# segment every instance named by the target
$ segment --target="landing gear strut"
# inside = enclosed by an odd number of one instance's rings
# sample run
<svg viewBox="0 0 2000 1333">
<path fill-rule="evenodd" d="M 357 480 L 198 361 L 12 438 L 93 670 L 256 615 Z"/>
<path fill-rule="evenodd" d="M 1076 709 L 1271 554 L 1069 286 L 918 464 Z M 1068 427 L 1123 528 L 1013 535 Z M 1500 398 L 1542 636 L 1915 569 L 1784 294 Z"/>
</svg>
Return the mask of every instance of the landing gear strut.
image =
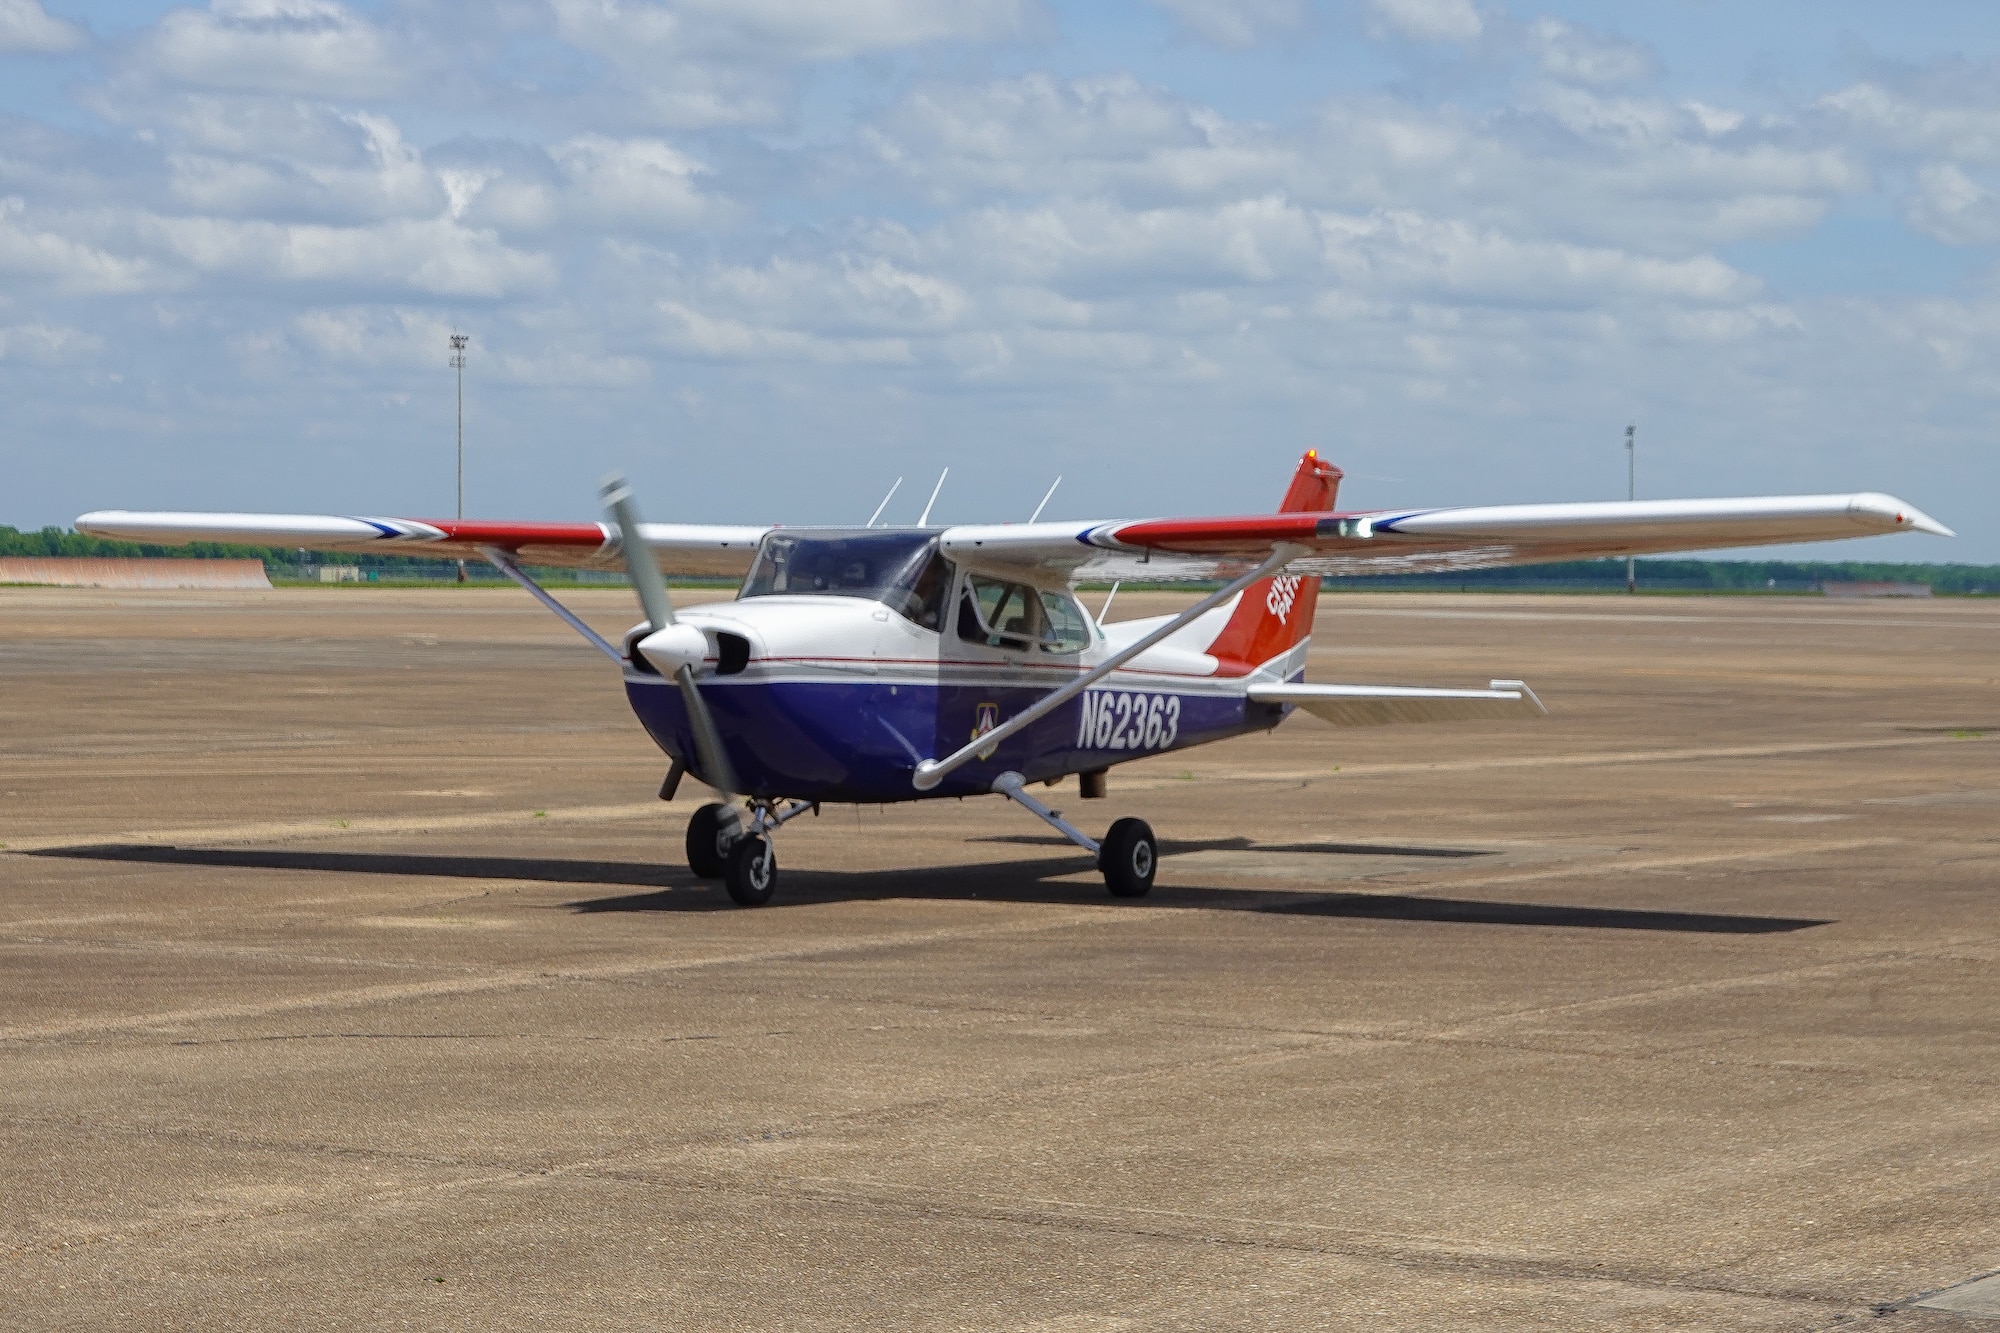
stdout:
<svg viewBox="0 0 2000 1333">
<path fill-rule="evenodd" d="M 1148 824 L 1135 818 L 1122 818 L 1114 823 L 1101 844 L 1062 819 L 1061 814 L 1025 793 L 1025 780 L 1019 772 L 1005 772 L 995 779 L 990 789 L 1011 799 L 1062 833 L 1066 838 L 1095 856 L 1109 892 L 1115 897 L 1140 897 L 1151 891 L 1158 858 L 1156 840 Z"/>
<path fill-rule="evenodd" d="M 689 868 L 696 876 L 706 879 L 719 879 L 725 875 L 729 848 L 741 837 L 741 818 L 734 806 L 712 802 L 699 808 L 691 818 L 687 826 L 685 843 Z"/>
<path fill-rule="evenodd" d="M 752 800 L 747 811 L 720 802 L 701 806 L 690 819 L 685 837 L 689 870 L 702 879 L 720 879 L 732 900 L 742 906 L 760 906 L 771 901 L 777 886 L 777 870 L 772 833 L 786 821 L 818 808 L 814 802 L 796 801 L 781 805 L 768 801 Z"/>
</svg>

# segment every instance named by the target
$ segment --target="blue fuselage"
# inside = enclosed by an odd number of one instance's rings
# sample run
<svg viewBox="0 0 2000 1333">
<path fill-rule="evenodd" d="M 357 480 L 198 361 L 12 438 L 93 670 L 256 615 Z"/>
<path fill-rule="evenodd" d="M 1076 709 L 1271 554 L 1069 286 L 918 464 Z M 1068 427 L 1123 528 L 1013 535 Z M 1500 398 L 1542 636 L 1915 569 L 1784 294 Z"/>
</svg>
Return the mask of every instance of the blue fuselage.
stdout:
<svg viewBox="0 0 2000 1333">
<path fill-rule="evenodd" d="M 1148 652 L 997 748 L 953 772 L 934 791 L 918 792 L 911 779 L 919 761 L 949 754 L 1074 678 L 1111 651 L 1101 642 L 1063 658 L 999 651 L 921 629 L 873 604 L 852 599 L 774 597 L 692 608 L 681 617 L 707 631 L 735 634 L 752 641 L 748 662 L 733 675 L 703 674 L 699 683 L 746 796 L 837 802 L 876 803 L 985 793 L 1002 772 L 1015 771 L 1036 782 L 1273 727 L 1286 711 L 1246 700 L 1242 681 L 1199 670 L 1213 660 Z M 692 731 L 681 694 L 669 679 L 627 668 L 624 681 L 633 711 L 663 750 L 695 767 Z"/>
</svg>

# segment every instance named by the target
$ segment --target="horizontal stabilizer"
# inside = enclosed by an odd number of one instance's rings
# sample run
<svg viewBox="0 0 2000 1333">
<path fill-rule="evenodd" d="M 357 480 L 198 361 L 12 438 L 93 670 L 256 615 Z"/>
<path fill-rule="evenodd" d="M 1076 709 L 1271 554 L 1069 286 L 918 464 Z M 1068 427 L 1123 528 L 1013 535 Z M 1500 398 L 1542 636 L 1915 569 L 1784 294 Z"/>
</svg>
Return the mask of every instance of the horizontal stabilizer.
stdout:
<svg viewBox="0 0 2000 1333">
<path fill-rule="evenodd" d="M 1547 711 L 1533 691 L 1522 681 L 1494 680 L 1486 690 L 1460 690 L 1367 685 L 1271 683 L 1251 686 L 1247 695 L 1254 703 L 1291 704 L 1337 726 L 1364 726 L 1403 723 L 1518 719 L 1546 716 Z"/>
</svg>

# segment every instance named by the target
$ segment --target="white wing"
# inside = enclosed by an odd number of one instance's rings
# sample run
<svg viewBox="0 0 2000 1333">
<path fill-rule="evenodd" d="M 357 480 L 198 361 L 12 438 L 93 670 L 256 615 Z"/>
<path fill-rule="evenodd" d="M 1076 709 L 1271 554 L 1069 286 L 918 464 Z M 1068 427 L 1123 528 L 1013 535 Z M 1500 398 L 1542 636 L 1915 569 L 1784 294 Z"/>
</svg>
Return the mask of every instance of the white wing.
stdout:
<svg viewBox="0 0 2000 1333">
<path fill-rule="evenodd" d="M 1084 577 L 1136 580 L 1176 580 L 1225 576 L 1252 567 L 1285 543 L 1301 548 L 1290 572 L 1331 576 L 1434 572 L 1579 559 L 1828 540 L 1901 532 L 1953 535 L 1949 529 L 1902 500 L 1877 492 L 1842 495 L 1551 504 L 1099 522 L 955 527 L 943 533 L 944 550 L 959 560 Z"/>
</svg>

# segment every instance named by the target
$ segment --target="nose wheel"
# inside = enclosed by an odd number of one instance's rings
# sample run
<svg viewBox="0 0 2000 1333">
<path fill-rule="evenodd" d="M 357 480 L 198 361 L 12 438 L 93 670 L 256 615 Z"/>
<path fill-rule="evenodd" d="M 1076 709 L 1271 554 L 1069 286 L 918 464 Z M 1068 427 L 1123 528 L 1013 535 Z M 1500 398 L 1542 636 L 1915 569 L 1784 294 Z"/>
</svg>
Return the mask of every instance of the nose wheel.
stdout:
<svg viewBox="0 0 2000 1333">
<path fill-rule="evenodd" d="M 773 832 L 791 819 L 818 808 L 815 803 L 803 801 L 780 803 L 754 798 L 746 811 L 725 803 L 710 803 L 697 809 L 686 827 L 685 844 L 689 870 L 701 879 L 720 880 L 733 901 L 742 906 L 760 906 L 770 902 L 778 885 Z"/>
<path fill-rule="evenodd" d="M 755 833 L 739 838 L 729 849 L 723 880 L 727 892 L 736 905 L 748 907 L 765 905 L 774 896 L 777 885 L 777 870 L 773 841 L 769 838 Z"/>
</svg>

